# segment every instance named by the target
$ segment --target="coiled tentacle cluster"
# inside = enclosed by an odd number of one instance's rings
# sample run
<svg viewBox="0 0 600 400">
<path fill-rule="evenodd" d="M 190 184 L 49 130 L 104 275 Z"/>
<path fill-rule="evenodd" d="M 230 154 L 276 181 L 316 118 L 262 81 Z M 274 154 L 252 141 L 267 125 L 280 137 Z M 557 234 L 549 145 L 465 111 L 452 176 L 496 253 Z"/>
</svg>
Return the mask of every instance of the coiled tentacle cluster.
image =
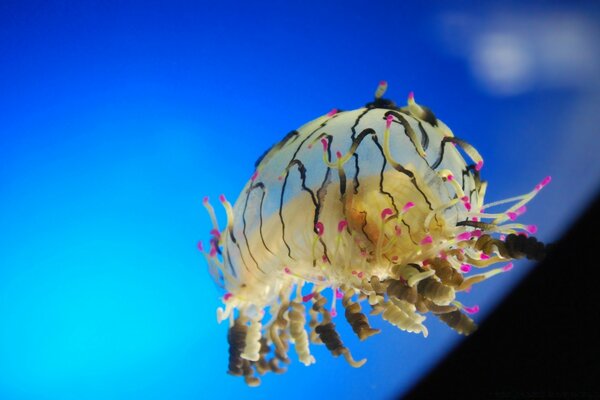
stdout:
<svg viewBox="0 0 600 400">
<path fill-rule="evenodd" d="M 280 363 L 290 363 L 290 342 L 300 362 L 308 366 L 316 361 L 310 350 L 310 344 L 324 345 L 335 356 L 343 356 L 354 368 L 363 365 L 366 360 L 355 361 L 336 330 L 337 301 L 341 300 L 346 321 L 361 341 L 380 332 L 370 324 L 359 303 L 368 302 L 372 314 L 403 330 L 427 336 L 426 317 L 431 314 L 459 333 L 468 335 L 477 328 L 469 315 L 477 312 L 478 306 L 464 306 L 456 296 L 482 281 L 512 268 L 511 260 L 525 257 L 536 260 L 543 258 L 547 247 L 532 236 L 537 227 L 515 222 L 526 210 L 526 205 L 550 180 L 549 176 L 526 194 L 497 202 L 483 203 L 488 183 L 481 178 L 483 159 L 474 147 L 458 137 L 428 108 L 416 103 L 412 94 L 403 108 L 383 98 L 387 85 L 384 81 L 378 87 L 374 100 L 361 109 L 345 112 L 334 110 L 289 133 L 259 158 L 251 178 L 233 207 L 222 195 L 220 199 L 227 216 L 226 225 L 221 229 L 208 198 L 204 201 L 213 225 L 209 247 L 199 246 L 207 261 L 210 274 L 227 292 L 223 297 L 224 307 L 217 310 L 218 321 L 229 320 L 229 373 L 244 377 L 248 385 L 259 385 L 259 375 L 269 372 L 285 372 Z M 506 207 L 502 212 L 489 212 L 501 206 Z M 324 296 L 332 292 L 330 301 Z"/>
</svg>

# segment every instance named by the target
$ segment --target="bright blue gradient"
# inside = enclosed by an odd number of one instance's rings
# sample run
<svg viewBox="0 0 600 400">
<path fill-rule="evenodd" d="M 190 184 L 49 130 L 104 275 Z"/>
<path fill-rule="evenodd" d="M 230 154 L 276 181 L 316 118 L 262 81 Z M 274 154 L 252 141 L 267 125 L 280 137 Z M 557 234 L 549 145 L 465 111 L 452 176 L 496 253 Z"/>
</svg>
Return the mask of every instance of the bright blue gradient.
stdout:
<svg viewBox="0 0 600 400">
<path fill-rule="evenodd" d="M 352 110 L 370 101 L 379 79 L 389 80 L 388 95 L 401 104 L 411 90 L 460 136 L 475 145 L 485 158 L 484 178 L 490 181 L 489 199 L 500 199 L 528 191 L 546 175 L 553 175 L 553 182 L 530 206 L 524 220 L 538 224 L 541 238 L 555 241 L 583 209 L 600 182 L 597 112 L 599 80 L 553 86 L 536 72 L 539 82 L 518 93 L 500 94 L 485 89 L 469 67 L 468 41 L 442 29 L 443 22 L 454 15 L 470 16 L 486 26 L 497 13 L 511 15 L 564 14 L 598 21 L 598 5 L 574 2 L 546 10 L 535 5 L 484 7 L 463 2 L 452 8 L 441 1 L 428 6 L 393 2 L 261 3 L 174 2 L 6 1 L 0 2 L 0 369 L 0 399 L 177 399 L 358 398 L 385 399 L 407 390 L 457 342 L 459 336 L 429 317 L 429 339 L 399 331 L 374 317 L 372 323 L 384 332 L 360 344 L 340 317 L 336 321 L 355 358 L 369 357 L 369 362 L 358 371 L 329 356 L 323 347 L 312 347 L 318 363 L 308 369 L 295 361 L 284 376 L 265 376 L 261 388 L 248 389 L 241 379 L 227 376 L 226 326 L 214 322 L 220 294 L 210 279 L 195 242 L 207 239 L 211 224 L 200 202 L 205 194 L 214 199 L 223 192 L 233 201 L 250 175 L 255 158 L 284 134 L 334 107 Z M 480 286 L 460 300 L 483 307 L 479 321 L 533 265 L 519 262 L 514 270 Z"/>
</svg>

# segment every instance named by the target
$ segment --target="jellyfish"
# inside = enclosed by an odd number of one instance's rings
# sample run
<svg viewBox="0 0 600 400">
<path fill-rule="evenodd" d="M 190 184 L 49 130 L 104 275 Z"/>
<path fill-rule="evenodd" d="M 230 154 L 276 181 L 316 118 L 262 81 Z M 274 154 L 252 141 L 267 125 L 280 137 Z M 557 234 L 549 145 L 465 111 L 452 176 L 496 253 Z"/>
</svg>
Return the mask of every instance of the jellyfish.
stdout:
<svg viewBox="0 0 600 400">
<path fill-rule="evenodd" d="M 225 291 L 216 319 L 228 322 L 229 374 L 243 376 L 248 386 L 260 385 L 259 375 L 269 372 L 282 373 L 289 362 L 292 343 L 299 361 L 308 366 L 316 361 L 310 350 L 310 344 L 325 345 L 333 356 L 343 356 L 352 367 L 361 367 L 367 359 L 356 360 L 343 343 L 334 323 L 340 302 L 345 319 L 361 341 L 381 331 L 372 327 L 364 308 L 403 331 L 427 336 L 426 317 L 435 317 L 460 334 L 470 335 L 477 327 L 469 315 L 478 311 L 478 306 L 467 306 L 456 300 L 456 295 L 495 275 L 512 269 L 512 259 L 526 258 L 538 260 L 545 256 L 546 246 L 533 236 L 538 228 L 515 221 L 526 211 L 526 205 L 551 179 L 546 177 L 528 193 L 492 203 L 483 202 L 488 184 L 482 177 L 483 159 L 475 148 L 457 136 L 428 108 L 417 103 L 411 91 L 403 108 L 383 97 L 388 84 L 381 81 L 372 100 L 365 107 L 349 111 L 334 110 L 292 131 L 257 159 L 251 177 L 233 205 L 223 196 L 219 196 L 228 220 L 221 226 L 207 197 L 203 201 L 213 223 L 208 247 L 198 243 L 213 278 Z"/>
</svg>

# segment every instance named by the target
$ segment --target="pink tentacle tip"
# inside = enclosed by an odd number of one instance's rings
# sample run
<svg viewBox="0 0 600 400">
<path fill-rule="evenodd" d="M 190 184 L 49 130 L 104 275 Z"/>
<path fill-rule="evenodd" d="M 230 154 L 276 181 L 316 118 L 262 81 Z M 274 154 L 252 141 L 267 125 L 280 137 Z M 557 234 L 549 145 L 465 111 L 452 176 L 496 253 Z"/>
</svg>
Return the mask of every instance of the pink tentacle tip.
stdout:
<svg viewBox="0 0 600 400">
<path fill-rule="evenodd" d="M 311 300 L 314 296 L 316 294 L 312 293 L 309 293 L 309 294 L 302 296 L 302 300 L 303 302 L 307 302 Z"/>
<path fill-rule="evenodd" d="M 468 264 L 463 264 L 460 266 L 460 270 L 465 273 L 467 273 L 471 271 L 472 266 Z"/>
<path fill-rule="evenodd" d="M 463 203 L 466 210 L 469 211 L 470 211 L 472 207 L 470 202 L 467 201 Z"/>
<path fill-rule="evenodd" d="M 431 244 L 433 241 L 432 237 L 429 235 L 428 235 L 419 243 L 422 245 Z"/>
<path fill-rule="evenodd" d="M 203 203 L 206 204 L 210 203 L 209 202 L 209 197 L 207 196 L 206 195 L 203 199 Z"/>
<path fill-rule="evenodd" d="M 450 174 L 445 178 L 449 181 L 452 181 L 454 178 L 455 177 L 451 174 Z"/>
<path fill-rule="evenodd" d="M 408 100 L 411 101 L 409 100 L 414 100 L 414 98 L 415 96 L 413 91 L 410 91 L 408 95 Z"/>
<path fill-rule="evenodd" d="M 386 208 L 381 211 L 381 219 L 384 220 L 389 216 L 393 214 L 393 210 L 390 208 Z"/>
<path fill-rule="evenodd" d="M 383 80 L 379 82 L 379 86 L 386 86 L 388 85 L 387 81 Z"/>
<path fill-rule="evenodd" d="M 255 181 L 258 176 L 258 171 L 255 171 L 251 177 L 251 181 Z"/>
<path fill-rule="evenodd" d="M 225 293 L 223 297 L 223 301 L 225 301 L 225 302 L 229 300 L 233 295 L 232 294 L 228 292 L 229 293 Z"/>
<path fill-rule="evenodd" d="M 415 206 L 416 205 L 412 202 L 407 202 L 403 208 L 402 211 L 405 212 L 409 210 Z"/>
<path fill-rule="evenodd" d="M 321 141 L 321 142 L 323 146 L 323 150 L 326 151 L 328 150 L 329 146 L 329 142 L 326 138 L 322 138 Z"/>
<path fill-rule="evenodd" d="M 202 241 L 198 241 L 197 246 L 198 250 L 202 252 L 204 251 L 204 247 Z"/>
<path fill-rule="evenodd" d="M 209 253 L 209 257 L 213 258 L 214 257 L 216 256 L 217 252 L 217 250 L 215 246 L 213 245 L 211 248 L 210 252 Z"/>
<path fill-rule="evenodd" d="M 321 236 L 324 234 L 324 226 L 322 222 L 320 221 L 319 221 L 315 224 L 315 228 L 316 230 L 318 235 Z"/>
<path fill-rule="evenodd" d="M 469 197 L 465 195 L 466 196 L 461 197 L 460 200 L 464 203 L 469 202 Z"/>
<path fill-rule="evenodd" d="M 211 235 L 218 239 L 220 238 L 221 234 L 217 229 L 212 229 L 210 232 Z"/>
<path fill-rule="evenodd" d="M 326 114 L 327 117 L 330 117 L 336 114 L 337 114 L 338 110 L 335 108 L 333 109 Z"/>
<path fill-rule="evenodd" d="M 458 234 L 456 238 L 460 241 L 469 240 L 472 236 L 472 232 L 464 232 L 459 234 Z"/>
<path fill-rule="evenodd" d="M 290 274 L 291 272 L 290 268 L 286 267 L 285 266 L 284 271 L 286 274 Z"/>
<path fill-rule="evenodd" d="M 534 234 L 538 231 L 538 229 L 536 225 L 528 225 L 526 228 L 526 229 L 529 233 Z"/>
<path fill-rule="evenodd" d="M 334 308 L 332 308 L 330 312 L 330 313 L 332 317 L 336 317 L 337 315 L 337 310 Z"/>
<path fill-rule="evenodd" d="M 517 219 L 518 215 L 516 212 L 507 212 L 506 214 L 509 219 L 513 221 Z"/>
<path fill-rule="evenodd" d="M 221 194 L 219 197 L 220 202 L 223 203 L 227 202 L 226 198 L 224 194 Z"/>
<path fill-rule="evenodd" d="M 362 272 L 358 272 L 357 277 L 362 279 L 362 278 L 364 275 L 365 274 L 361 271 Z"/>
<path fill-rule="evenodd" d="M 477 162 L 475 166 L 475 170 L 478 171 L 480 171 L 483 167 L 483 165 L 484 163 L 482 159 L 481 161 Z"/>
<path fill-rule="evenodd" d="M 471 307 L 464 306 L 463 309 L 466 313 L 471 314 L 475 314 L 479 312 L 480 311 L 480 307 L 477 305 L 475 305 Z"/>
<path fill-rule="evenodd" d="M 342 158 L 342 153 L 340 151 L 336 151 L 336 156 L 339 160 L 340 159 Z"/>
<path fill-rule="evenodd" d="M 348 224 L 346 220 L 340 220 L 338 224 L 338 232 L 343 232 L 345 228 L 346 228 Z"/>
<path fill-rule="evenodd" d="M 527 211 L 527 207 L 524 205 L 520 207 L 516 210 L 515 209 L 515 213 L 519 216 L 523 214 Z"/>
<path fill-rule="evenodd" d="M 484 253 L 483 252 L 480 256 L 480 259 L 483 260 L 487 260 L 491 257 L 490 256 Z"/>
<path fill-rule="evenodd" d="M 507 272 L 510 271 L 513 267 L 513 263 L 511 263 L 513 262 L 509 263 L 501 268 L 503 272 Z"/>
<path fill-rule="evenodd" d="M 543 179 L 540 183 L 535 186 L 535 190 L 538 191 L 540 190 L 551 182 L 552 179 L 551 176 L 547 176 L 547 177 Z"/>
<path fill-rule="evenodd" d="M 393 121 L 393 117 L 392 115 L 388 115 L 386 118 L 386 128 L 389 129 Z"/>
<path fill-rule="evenodd" d="M 395 225 L 394 230 L 395 230 L 395 234 L 396 236 L 400 236 L 402 234 L 402 230 L 400 226 L 399 225 Z"/>
<path fill-rule="evenodd" d="M 482 236 L 483 232 L 481 230 L 477 229 L 478 230 L 473 231 L 472 235 L 474 236 L 472 237 L 476 237 L 478 238 Z"/>
<path fill-rule="evenodd" d="M 335 291 L 335 295 L 336 299 L 341 299 L 343 298 L 343 294 L 339 288 L 338 287 Z"/>
</svg>

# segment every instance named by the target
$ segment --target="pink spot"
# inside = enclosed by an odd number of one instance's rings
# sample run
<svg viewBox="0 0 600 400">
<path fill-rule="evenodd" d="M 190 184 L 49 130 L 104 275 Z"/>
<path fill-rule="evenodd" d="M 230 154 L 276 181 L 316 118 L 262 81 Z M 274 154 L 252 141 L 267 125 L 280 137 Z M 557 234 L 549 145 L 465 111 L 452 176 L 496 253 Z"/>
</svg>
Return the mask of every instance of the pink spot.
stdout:
<svg viewBox="0 0 600 400">
<path fill-rule="evenodd" d="M 354 270 L 350 273 L 352 273 L 352 275 L 356 275 L 358 273 Z"/>
<path fill-rule="evenodd" d="M 204 249 L 202 241 L 200 241 L 197 243 L 197 247 L 199 251 L 203 252 L 204 250 Z"/>
<path fill-rule="evenodd" d="M 510 220 L 515 221 L 518 216 L 519 215 L 515 212 L 507 212 L 506 214 Z"/>
<path fill-rule="evenodd" d="M 445 251 L 444 253 L 443 249 L 441 252 L 440 250 L 439 256 L 441 259 L 446 260 L 448 256 L 447 255 Z"/>
<path fill-rule="evenodd" d="M 343 298 L 343 294 L 339 288 L 336 288 L 335 293 L 336 300 L 337 299 L 341 299 Z"/>
<path fill-rule="evenodd" d="M 472 217 L 472 220 L 476 222 L 480 220 L 479 219 L 478 217 Z"/>
<path fill-rule="evenodd" d="M 225 196 L 222 193 L 219 197 L 220 202 L 225 203 L 227 201 Z"/>
<path fill-rule="evenodd" d="M 430 260 L 424 260 L 422 263 L 423 266 L 426 266 L 431 264 Z"/>
<path fill-rule="evenodd" d="M 526 228 L 526 229 L 529 233 L 534 234 L 536 233 L 538 229 L 536 225 L 528 225 Z"/>
<path fill-rule="evenodd" d="M 405 212 L 409 210 L 415 206 L 416 205 L 412 202 L 407 202 L 404 207 L 403 206 L 402 212 Z"/>
<path fill-rule="evenodd" d="M 485 212 L 485 208 L 482 207 L 480 210 L 481 213 L 484 213 Z"/>
<path fill-rule="evenodd" d="M 322 222 L 320 221 L 319 221 L 315 224 L 315 228 L 317 232 L 318 236 L 322 236 L 324 233 L 324 226 Z"/>
<path fill-rule="evenodd" d="M 210 232 L 211 235 L 218 239 L 220 238 L 221 234 L 217 229 L 212 229 Z"/>
<path fill-rule="evenodd" d="M 205 204 L 209 203 L 209 197 L 207 196 L 206 195 L 203 199 L 203 203 Z"/>
<path fill-rule="evenodd" d="M 506 235 L 502 234 L 501 236 L 500 234 L 500 240 L 504 241 L 506 239 Z"/>
<path fill-rule="evenodd" d="M 336 155 L 338 159 L 342 158 L 342 153 L 340 151 L 336 151 Z"/>
<path fill-rule="evenodd" d="M 338 228 L 337 228 L 340 233 L 344 231 L 344 230 L 348 224 L 346 220 L 340 220 L 338 224 Z"/>
<path fill-rule="evenodd" d="M 338 112 L 338 110 L 334 108 L 335 109 L 333 109 L 326 114 L 326 116 L 330 117 L 334 115 Z"/>
<path fill-rule="evenodd" d="M 473 231 L 473 237 L 477 237 L 478 238 L 482 235 L 482 231 L 478 229 L 478 230 Z"/>
<path fill-rule="evenodd" d="M 286 274 L 290 274 L 291 272 L 291 271 L 287 266 L 286 268 L 285 266 L 284 271 Z"/>
<path fill-rule="evenodd" d="M 325 263 L 329 263 L 329 260 L 326 255 L 323 255 L 322 257 L 322 261 Z"/>
<path fill-rule="evenodd" d="M 335 308 L 332 308 L 330 313 L 332 317 L 336 317 L 337 316 L 337 312 Z"/>
<path fill-rule="evenodd" d="M 480 259 L 483 260 L 487 260 L 491 257 L 490 256 L 484 253 L 483 252 L 480 256 Z"/>
<path fill-rule="evenodd" d="M 251 181 L 255 181 L 258 176 L 258 171 L 255 171 L 251 177 Z"/>
<path fill-rule="evenodd" d="M 414 100 L 414 92 L 412 91 L 410 91 L 408 95 L 408 99 L 410 100 Z"/>
<path fill-rule="evenodd" d="M 506 272 L 510 271 L 513 267 L 513 263 L 512 262 L 502 267 L 502 271 L 505 272 Z"/>
<path fill-rule="evenodd" d="M 400 236 L 402 232 L 401 227 L 399 225 L 395 225 L 394 230 L 395 228 L 395 234 L 396 236 Z"/>
<path fill-rule="evenodd" d="M 223 299 L 225 302 L 229 300 L 233 295 L 230 293 L 225 293 L 223 297 Z"/>
<path fill-rule="evenodd" d="M 312 293 L 302 296 L 302 300 L 303 302 L 307 302 L 311 300 L 314 296 L 314 293 Z"/>
<path fill-rule="evenodd" d="M 463 308 L 466 313 L 470 314 L 474 314 L 478 313 L 480 309 L 478 305 L 474 305 L 473 307 L 469 307 L 465 306 Z"/>
<path fill-rule="evenodd" d="M 384 220 L 389 216 L 393 214 L 393 210 L 390 208 L 386 208 L 381 211 L 381 218 Z"/>
<path fill-rule="evenodd" d="M 450 174 L 445 178 L 449 181 L 452 181 L 454 178 L 455 177 L 451 174 Z"/>
<path fill-rule="evenodd" d="M 524 205 L 520 207 L 515 211 L 518 216 L 519 214 L 519 216 L 523 214 L 527 211 L 527 207 Z"/>
<path fill-rule="evenodd" d="M 472 266 L 468 264 L 463 264 L 460 266 L 460 270 L 465 273 L 467 273 L 471 270 Z"/>
<path fill-rule="evenodd" d="M 396 262 L 398 260 L 398 256 L 392 256 L 391 260 L 392 262 Z"/>
<path fill-rule="evenodd" d="M 548 176 L 542 180 L 539 184 L 535 186 L 535 190 L 538 191 L 540 190 L 551 182 L 551 176 Z"/>
<path fill-rule="evenodd" d="M 322 138 L 321 141 L 321 142 L 323 146 L 323 150 L 326 151 L 328 150 L 329 146 L 329 142 L 326 138 Z"/>
<path fill-rule="evenodd" d="M 471 206 L 470 202 L 466 201 L 468 202 L 464 202 L 464 206 L 467 211 L 470 211 L 471 210 Z"/>
<path fill-rule="evenodd" d="M 474 170 L 479 171 L 482 169 L 484 162 L 483 164 L 483 160 L 482 160 L 478 162 L 477 163 Z"/>
<path fill-rule="evenodd" d="M 393 116 L 391 114 L 386 117 L 386 129 L 389 129 L 391 125 L 393 120 Z"/>
<path fill-rule="evenodd" d="M 362 278 L 364 275 L 364 274 L 362 271 L 358 273 L 357 276 L 358 278 Z"/>
<path fill-rule="evenodd" d="M 211 249 L 209 253 L 209 257 L 215 257 L 217 253 L 217 250 L 213 243 L 213 246 L 212 244 Z"/>
<path fill-rule="evenodd" d="M 468 240 L 471 238 L 472 234 L 471 232 L 464 232 L 456 236 L 459 241 Z"/>
<path fill-rule="evenodd" d="M 468 196 L 464 196 L 459 199 L 464 203 L 469 201 L 469 197 Z"/>
<path fill-rule="evenodd" d="M 379 86 L 386 86 L 388 85 L 387 81 L 383 80 L 379 82 Z"/>
<path fill-rule="evenodd" d="M 422 245 L 431 244 L 433 241 L 432 237 L 429 235 L 428 235 L 419 243 Z"/>
</svg>

